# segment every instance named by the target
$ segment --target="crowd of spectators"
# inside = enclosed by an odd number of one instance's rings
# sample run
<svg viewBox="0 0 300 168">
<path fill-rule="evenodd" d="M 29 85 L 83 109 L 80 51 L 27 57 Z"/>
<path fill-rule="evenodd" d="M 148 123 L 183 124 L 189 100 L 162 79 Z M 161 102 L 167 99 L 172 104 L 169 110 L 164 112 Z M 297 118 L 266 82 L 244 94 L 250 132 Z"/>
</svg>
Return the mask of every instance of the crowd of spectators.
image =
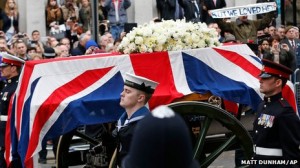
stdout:
<svg viewBox="0 0 300 168">
<path fill-rule="evenodd" d="M 125 2 L 121 1 L 103 0 L 99 0 L 99 16 L 100 30 L 99 37 L 100 41 L 96 44 L 96 40 L 92 39 L 91 30 L 91 16 L 92 18 L 90 0 L 83 0 L 79 1 L 75 0 L 48 0 L 45 9 L 46 37 L 42 37 L 39 30 L 32 31 L 31 34 L 22 32 L 19 31 L 19 15 L 18 6 L 15 0 L 7 0 L 4 9 L 1 10 L 0 15 L 0 20 L 2 21 L 3 25 L 0 31 L 0 52 L 6 52 L 10 54 L 18 56 L 26 60 L 46 59 L 91 54 L 95 53 L 116 52 L 117 46 L 121 41 L 120 37 L 124 36 L 123 27 L 127 20 L 127 15 L 125 19 L 116 17 L 115 7 L 123 9 L 125 14 L 119 13 L 119 15 L 126 15 L 126 10 L 131 5 L 131 1 Z M 113 21 L 109 26 L 108 24 L 112 19 L 117 19 L 118 25 L 116 26 L 121 26 L 118 33 L 112 29 L 113 25 Z M 90 48 L 92 43 L 94 47 Z M 54 51 L 54 53 L 49 53 L 50 51 Z M 114 35 L 110 32 L 116 33 Z M 126 5 L 126 9 L 123 6 Z"/>
</svg>

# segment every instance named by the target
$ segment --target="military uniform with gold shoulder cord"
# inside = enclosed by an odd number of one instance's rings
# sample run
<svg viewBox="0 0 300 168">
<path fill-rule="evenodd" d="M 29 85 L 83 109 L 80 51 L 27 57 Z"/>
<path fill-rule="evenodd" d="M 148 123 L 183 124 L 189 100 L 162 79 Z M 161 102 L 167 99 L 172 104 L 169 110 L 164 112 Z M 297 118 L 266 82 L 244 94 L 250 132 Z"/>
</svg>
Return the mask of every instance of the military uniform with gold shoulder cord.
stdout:
<svg viewBox="0 0 300 168">
<path fill-rule="evenodd" d="M 5 77 L 6 77 L 6 83 L 1 91 L 0 96 L 0 150 L 1 148 L 0 157 L 0 168 L 4 167 L 6 168 L 6 164 L 4 159 L 5 135 L 7 117 L 8 113 L 9 103 L 11 99 L 11 97 L 14 93 L 17 87 L 18 83 L 19 73 L 16 73 L 16 75 L 8 75 L 7 73 L 3 75 L 3 72 L 6 67 L 11 66 L 22 67 L 24 60 L 21 59 L 17 57 L 7 54 L 3 54 L 2 57 L 2 64 L 1 62 L 0 67 L 1 75 Z"/>
<path fill-rule="evenodd" d="M 291 106 L 282 96 L 282 91 L 271 96 L 264 97 L 264 101 L 260 105 L 257 112 L 257 117 L 254 123 L 254 135 L 253 139 L 254 143 L 254 159 L 257 160 L 255 167 L 299 167 L 300 163 L 300 122 L 299 118 L 296 113 Z M 273 77 L 279 77 L 280 79 L 287 80 L 292 71 L 286 67 L 276 63 L 267 60 L 263 60 L 264 68 L 260 74 L 260 78 L 265 79 Z"/>
</svg>

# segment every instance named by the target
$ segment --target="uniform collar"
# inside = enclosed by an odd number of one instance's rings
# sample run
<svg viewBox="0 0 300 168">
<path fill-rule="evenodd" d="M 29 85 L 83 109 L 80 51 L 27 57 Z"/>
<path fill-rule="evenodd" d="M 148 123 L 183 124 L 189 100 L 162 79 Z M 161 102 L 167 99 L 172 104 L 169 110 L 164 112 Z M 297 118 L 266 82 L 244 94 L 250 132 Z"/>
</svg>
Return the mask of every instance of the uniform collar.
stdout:
<svg viewBox="0 0 300 168">
<path fill-rule="evenodd" d="M 142 107 L 132 114 L 131 118 L 128 118 L 127 114 L 125 111 L 119 119 L 117 125 L 119 131 L 119 128 L 126 126 L 130 123 L 133 122 L 137 121 L 141 119 L 147 114 L 149 113 L 149 109 L 146 107 L 144 106 Z M 129 121 L 125 124 L 124 125 L 126 119 Z"/>
<path fill-rule="evenodd" d="M 13 77 L 9 79 L 5 80 L 7 81 L 7 84 L 18 82 L 19 76 L 14 76 L 16 77 Z"/>
<path fill-rule="evenodd" d="M 269 97 L 264 97 L 264 101 L 267 103 L 270 103 L 278 100 L 282 98 L 282 93 L 281 92 L 277 94 Z"/>
</svg>

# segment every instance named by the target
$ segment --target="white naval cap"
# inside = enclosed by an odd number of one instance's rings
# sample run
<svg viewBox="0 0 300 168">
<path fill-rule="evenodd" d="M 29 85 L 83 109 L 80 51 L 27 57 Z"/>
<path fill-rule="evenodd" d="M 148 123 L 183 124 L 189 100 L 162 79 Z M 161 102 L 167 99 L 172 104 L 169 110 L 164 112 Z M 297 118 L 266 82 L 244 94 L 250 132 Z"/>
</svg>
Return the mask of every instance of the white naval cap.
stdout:
<svg viewBox="0 0 300 168">
<path fill-rule="evenodd" d="M 126 73 L 125 82 L 123 83 L 127 86 L 143 91 L 150 94 L 153 94 L 158 84 L 157 82 L 151 80 L 144 77 L 143 77 L 128 73 Z"/>
<path fill-rule="evenodd" d="M 1 53 L 2 58 L 1 62 L 0 67 L 4 67 L 8 65 L 12 65 L 21 67 L 25 62 L 26 61 L 16 56 L 11 55 L 6 53 Z"/>
</svg>

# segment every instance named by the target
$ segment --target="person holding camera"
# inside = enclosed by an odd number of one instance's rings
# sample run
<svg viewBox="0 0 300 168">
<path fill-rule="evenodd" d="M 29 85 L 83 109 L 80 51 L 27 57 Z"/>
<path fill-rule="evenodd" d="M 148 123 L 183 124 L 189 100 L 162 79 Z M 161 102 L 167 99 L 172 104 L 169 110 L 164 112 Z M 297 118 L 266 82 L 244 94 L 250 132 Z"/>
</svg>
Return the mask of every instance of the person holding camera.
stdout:
<svg viewBox="0 0 300 168">
<path fill-rule="evenodd" d="M 296 69 L 296 59 L 294 54 L 292 53 L 287 44 L 283 43 L 280 43 L 280 37 L 277 35 L 275 35 L 271 37 L 270 36 L 269 43 L 271 45 L 269 51 L 267 49 L 263 54 L 263 58 L 280 64 L 285 66 L 289 68 L 293 71 Z"/>
<path fill-rule="evenodd" d="M 290 50 L 295 56 L 297 68 L 299 68 L 300 66 L 300 41 L 296 36 L 296 28 L 293 26 L 287 26 L 285 29 L 285 38 L 280 41 L 282 44 L 286 44 Z"/>
<path fill-rule="evenodd" d="M 13 51 L 10 50 L 7 44 L 6 39 L 4 36 L 0 36 L 0 54 L 5 53 L 13 54 Z"/>
</svg>

